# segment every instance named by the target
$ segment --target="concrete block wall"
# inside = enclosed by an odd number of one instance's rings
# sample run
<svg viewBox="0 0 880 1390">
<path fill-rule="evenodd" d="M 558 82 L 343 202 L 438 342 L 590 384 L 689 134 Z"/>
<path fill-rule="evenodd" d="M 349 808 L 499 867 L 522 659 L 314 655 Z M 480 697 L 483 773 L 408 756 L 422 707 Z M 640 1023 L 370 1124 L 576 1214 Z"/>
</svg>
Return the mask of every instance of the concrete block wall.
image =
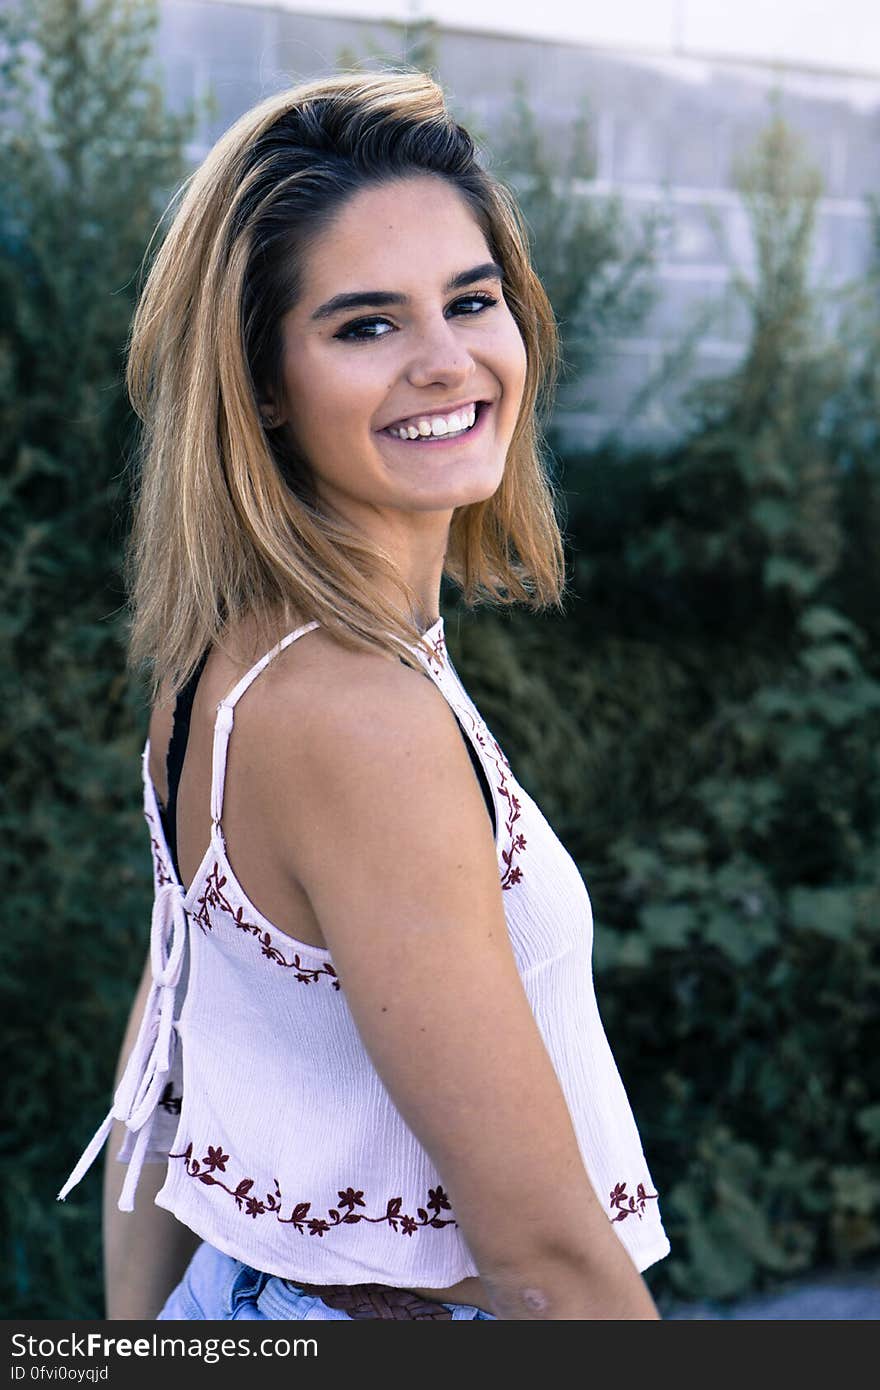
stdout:
<svg viewBox="0 0 880 1390">
<path fill-rule="evenodd" d="M 435 37 L 439 76 L 457 113 L 485 133 L 488 145 L 507 116 L 514 78 L 521 76 L 551 148 L 563 159 L 570 146 L 573 119 L 587 100 L 594 176 L 582 184 L 578 195 L 596 199 L 618 194 L 633 221 L 659 203 L 670 212 L 672 229 L 655 272 L 656 302 L 640 326 L 614 342 L 584 381 L 566 382 L 559 391 L 557 420 L 567 443 L 590 445 L 612 428 L 632 443 L 670 440 L 687 425 L 681 390 L 697 377 L 728 371 L 742 355 L 748 325 L 745 310 L 728 292 L 732 263 L 748 275 L 755 267 L 747 215 L 733 184 L 733 161 L 748 150 L 770 117 L 769 91 L 780 88 L 782 115 L 804 137 L 806 152 L 822 174 L 824 192 L 818 210 L 810 274 L 816 286 L 831 288 L 863 273 L 870 256 L 870 224 L 864 197 L 880 193 L 880 77 L 782 69 L 723 58 L 633 54 L 558 42 L 440 28 Z M 203 120 L 190 152 L 194 163 L 233 120 L 253 103 L 286 85 L 336 70 L 343 49 L 367 59 L 377 50 L 393 60 L 402 57 L 401 30 L 393 25 L 241 3 L 209 3 L 205 0 L 162 0 L 159 53 L 173 105 L 212 95 L 217 109 Z M 667 389 L 643 410 L 633 410 L 633 400 L 680 340 L 682 332 L 704 306 L 712 307 L 713 319 L 680 389 Z M 719 221 L 721 237 L 710 223 L 710 213 Z"/>
</svg>

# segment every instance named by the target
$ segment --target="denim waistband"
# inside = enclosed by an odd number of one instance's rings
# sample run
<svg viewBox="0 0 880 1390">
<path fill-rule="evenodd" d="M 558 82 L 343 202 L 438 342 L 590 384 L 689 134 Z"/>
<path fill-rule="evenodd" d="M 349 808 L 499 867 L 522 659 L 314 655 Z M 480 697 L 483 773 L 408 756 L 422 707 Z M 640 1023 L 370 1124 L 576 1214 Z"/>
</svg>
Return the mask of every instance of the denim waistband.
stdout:
<svg viewBox="0 0 880 1390">
<path fill-rule="evenodd" d="M 494 1315 L 471 1304 L 435 1303 L 409 1291 L 376 1284 L 349 1286 L 303 1284 L 258 1270 L 202 1241 L 184 1275 L 159 1314 L 159 1320 L 348 1320 L 367 1317 L 418 1318 L 442 1318 L 452 1320 L 495 1320 Z"/>
</svg>

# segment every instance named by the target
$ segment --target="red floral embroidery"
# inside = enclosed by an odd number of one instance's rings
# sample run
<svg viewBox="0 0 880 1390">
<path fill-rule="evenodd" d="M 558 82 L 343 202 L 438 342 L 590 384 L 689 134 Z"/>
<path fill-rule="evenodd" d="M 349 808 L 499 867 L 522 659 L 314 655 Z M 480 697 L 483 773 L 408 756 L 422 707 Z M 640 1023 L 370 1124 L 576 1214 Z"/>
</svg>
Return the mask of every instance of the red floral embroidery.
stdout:
<svg viewBox="0 0 880 1390">
<path fill-rule="evenodd" d="M 641 1220 L 647 1199 L 657 1199 L 658 1194 L 647 1193 L 642 1183 L 638 1184 L 635 1196 L 627 1194 L 625 1182 L 616 1184 L 610 1195 L 610 1207 L 619 1209 L 618 1214 L 611 1218 L 612 1222 L 622 1221 L 632 1214 L 636 1214 Z"/>
<path fill-rule="evenodd" d="M 296 970 L 295 979 L 304 984 L 315 982 L 322 974 L 332 978 L 333 989 L 340 990 L 340 983 L 335 969 L 329 961 L 317 968 L 304 966 L 298 953 L 289 961 L 273 943 L 271 934 L 258 926 L 245 920 L 242 906 L 235 911 L 222 891 L 227 877 L 220 877 L 219 864 L 215 861 L 213 868 L 206 880 L 203 894 L 197 901 L 197 907 L 193 917 L 205 934 L 214 928 L 208 910 L 219 908 L 229 915 L 237 928 L 255 937 L 260 943 L 262 955 L 283 967 Z"/>
<path fill-rule="evenodd" d="M 338 1210 L 330 1208 L 325 1217 L 308 1215 L 311 1205 L 309 1201 L 294 1202 L 287 1217 L 282 1214 L 284 1202 L 277 1178 L 273 1178 L 274 1190 L 261 1199 L 253 1194 L 254 1178 L 244 1177 L 232 1187 L 213 1175 L 217 1172 L 225 1173 L 229 1155 L 224 1153 L 221 1146 L 208 1146 L 207 1155 L 200 1161 L 192 1158 L 193 1146 L 191 1142 L 183 1153 L 169 1154 L 169 1159 L 182 1158 L 188 1175 L 205 1185 L 219 1187 L 233 1197 L 239 1210 L 254 1218 L 271 1213 L 280 1224 L 291 1224 L 302 1234 L 308 1229 L 309 1234 L 321 1237 L 327 1232 L 344 1224 L 355 1224 L 361 1221 L 372 1223 L 386 1223 L 395 1231 L 410 1236 L 421 1227 L 430 1226 L 436 1228 L 459 1225 L 452 1217 L 444 1219 L 437 1214 L 442 1210 L 452 1210 L 448 1198 L 441 1186 L 429 1190 L 426 1208 L 417 1208 L 417 1220 L 407 1213 L 401 1213 L 402 1197 L 389 1197 L 384 1214 L 372 1217 L 353 1209 L 357 1206 L 366 1206 L 363 1191 L 351 1187 L 338 1191 Z"/>
<path fill-rule="evenodd" d="M 159 843 L 153 831 L 155 827 L 154 817 L 149 813 L 145 811 L 145 817 L 149 823 L 151 847 L 158 887 L 173 881 L 161 851 Z"/>
<path fill-rule="evenodd" d="M 506 800 L 508 809 L 505 825 L 508 837 L 508 848 L 502 851 L 505 870 L 501 880 L 501 889 L 509 889 L 522 880 L 522 867 L 513 864 L 514 857 L 526 847 L 527 839 L 522 833 L 513 834 L 513 828 L 521 813 L 521 804 L 509 785 L 512 775 L 510 765 L 500 746 L 482 720 L 478 723 L 466 705 L 462 704 L 457 707 L 468 719 L 476 741 L 494 763 L 498 774 L 496 783 L 500 796 Z"/>
<path fill-rule="evenodd" d="M 439 672 L 444 667 L 446 652 L 446 647 L 444 634 L 442 629 L 433 640 L 426 641 L 426 645 L 430 648 L 433 655 L 428 655 L 426 659 L 431 667 Z"/>
</svg>

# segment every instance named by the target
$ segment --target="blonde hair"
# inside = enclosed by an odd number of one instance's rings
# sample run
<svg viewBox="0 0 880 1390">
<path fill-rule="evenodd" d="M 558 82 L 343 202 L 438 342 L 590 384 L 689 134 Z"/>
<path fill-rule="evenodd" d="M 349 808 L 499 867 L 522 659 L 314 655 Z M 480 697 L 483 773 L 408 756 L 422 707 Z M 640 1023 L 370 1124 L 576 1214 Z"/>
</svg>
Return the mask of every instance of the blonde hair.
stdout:
<svg viewBox="0 0 880 1390">
<path fill-rule="evenodd" d="M 424 72 L 350 72 L 307 82 L 262 101 L 232 125 L 174 197 L 180 203 L 149 271 L 131 327 L 127 365 L 128 393 L 142 422 L 133 521 L 124 563 L 130 610 L 129 666 L 152 668 L 152 699 L 162 685 L 173 695 L 190 677 L 208 645 L 222 642 L 227 625 L 248 614 L 254 621 L 262 651 L 279 638 L 278 619 L 316 620 L 345 645 L 385 650 L 414 663 L 408 647 L 420 641 L 417 629 L 369 584 L 383 574 L 413 597 L 391 556 L 318 507 L 307 461 L 297 456 L 287 434 L 264 426 L 257 402 L 278 397 L 281 371 L 280 322 L 301 293 L 303 255 L 352 194 L 364 187 L 419 172 L 442 176 L 465 197 L 504 273 L 503 291 L 526 348 L 527 366 L 522 403 L 500 486 L 492 497 L 454 510 L 443 573 L 461 587 L 467 605 L 525 603 L 535 610 L 561 602 L 566 575 L 553 486 L 539 455 L 539 413 L 549 412 L 560 360 L 558 332 L 550 302 L 531 264 L 525 222 L 510 191 L 479 164 L 473 139 L 449 114 L 441 87 Z"/>
</svg>

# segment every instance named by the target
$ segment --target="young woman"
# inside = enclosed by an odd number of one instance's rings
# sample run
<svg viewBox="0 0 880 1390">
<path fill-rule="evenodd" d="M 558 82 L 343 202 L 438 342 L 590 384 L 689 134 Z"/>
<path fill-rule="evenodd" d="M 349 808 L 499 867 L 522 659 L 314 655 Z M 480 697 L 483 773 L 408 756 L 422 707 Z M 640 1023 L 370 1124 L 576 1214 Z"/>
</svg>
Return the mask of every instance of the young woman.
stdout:
<svg viewBox="0 0 880 1390">
<path fill-rule="evenodd" d="M 151 666 L 154 704 L 143 761 L 144 803 L 155 868 L 151 948 L 129 1024 L 113 1107 L 60 1194 L 64 1198 L 110 1136 L 127 1166 L 106 1165 L 105 1270 L 109 1318 L 349 1318 L 650 1319 L 659 1316 L 640 1272 L 670 1250 L 636 1126 L 599 1018 L 591 976 L 592 912 L 579 871 L 524 788 L 456 675 L 437 604 L 443 574 L 457 582 L 467 603 L 559 605 L 565 571 L 551 488 L 539 457 L 539 410 L 549 401 L 559 357 L 554 315 L 529 261 L 527 231 L 510 193 L 486 171 L 435 82 L 420 72 L 331 76 L 276 95 L 246 114 L 223 136 L 190 181 L 148 278 L 133 324 L 128 385 L 145 432 L 130 563 L 132 666 Z"/>
</svg>

